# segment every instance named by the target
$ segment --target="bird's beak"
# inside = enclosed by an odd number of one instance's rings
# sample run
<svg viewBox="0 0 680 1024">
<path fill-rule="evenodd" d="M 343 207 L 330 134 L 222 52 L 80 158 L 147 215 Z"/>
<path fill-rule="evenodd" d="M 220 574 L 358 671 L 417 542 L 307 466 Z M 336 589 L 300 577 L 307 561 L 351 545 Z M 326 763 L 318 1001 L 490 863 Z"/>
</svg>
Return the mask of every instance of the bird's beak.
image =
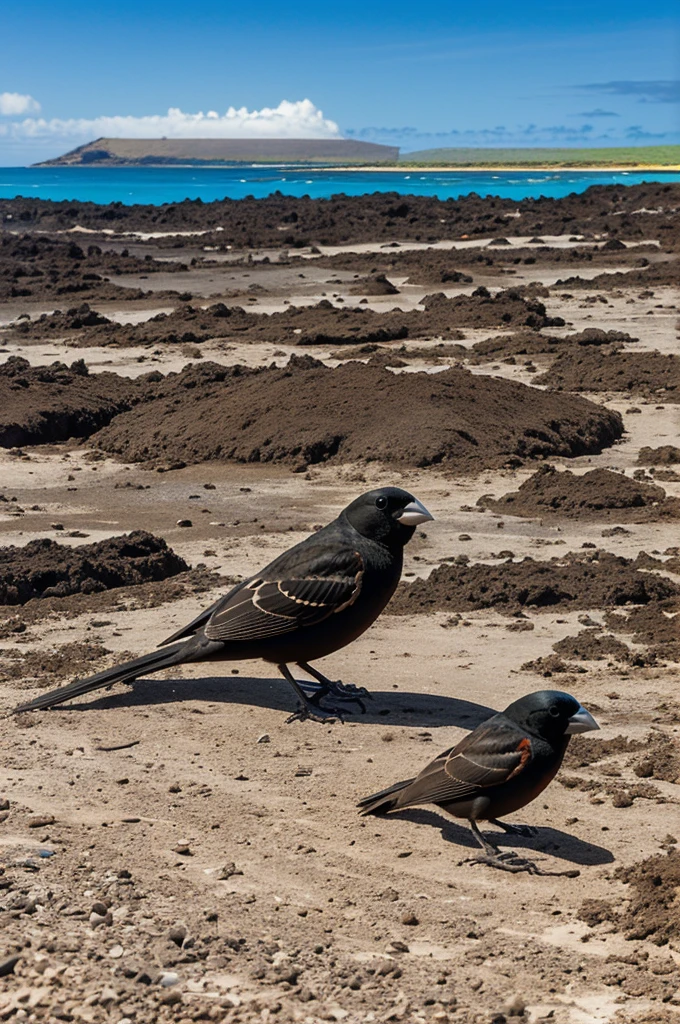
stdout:
<svg viewBox="0 0 680 1024">
<path fill-rule="evenodd" d="M 569 735 L 599 730 L 599 726 L 591 714 L 584 708 L 580 706 L 577 712 L 569 718 L 566 734 Z"/>
<path fill-rule="evenodd" d="M 418 500 L 416 498 L 402 509 L 394 513 L 394 518 L 401 524 L 407 526 L 415 526 L 428 521 L 432 521 L 434 518 Z"/>
</svg>

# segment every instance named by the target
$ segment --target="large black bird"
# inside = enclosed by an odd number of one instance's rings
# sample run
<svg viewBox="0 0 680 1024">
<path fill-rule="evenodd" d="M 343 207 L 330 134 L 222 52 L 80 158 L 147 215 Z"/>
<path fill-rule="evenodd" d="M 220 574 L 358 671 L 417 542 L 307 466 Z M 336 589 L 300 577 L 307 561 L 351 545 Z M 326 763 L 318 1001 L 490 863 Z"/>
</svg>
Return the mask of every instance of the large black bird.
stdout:
<svg viewBox="0 0 680 1024">
<path fill-rule="evenodd" d="M 354 701 L 361 705 L 361 696 L 368 696 L 366 689 L 331 681 L 308 663 L 329 654 L 353 641 L 373 623 L 390 599 L 401 577 L 404 545 L 410 540 L 417 525 L 433 518 L 415 497 L 401 488 L 387 487 L 364 493 L 345 508 L 333 522 L 276 558 L 257 574 L 244 581 L 192 621 L 159 645 L 164 648 L 52 691 L 16 708 L 15 712 L 45 709 L 96 689 L 189 662 L 208 660 L 232 661 L 259 658 L 277 665 L 284 678 L 292 685 L 300 702 L 298 711 L 288 720 L 310 718 L 321 721 L 341 714 L 337 708 L 323 708 L 319 701 L 327 695 L 341 702 Z M 304 684 L 314 691 L 310 697 L 287 668 L 292 661 L 318 682 Z"/>
<path fill-rule="evenodd" d="M 466 819 L 485 853 L 474 861 L 507 870 L 545 874 L 532 862 L 511 853 L 503 853 L 482 835 L 477 824 L 478 819 L 488 821 L 509 833 L 532 835 L 535 831 L 524 826 L 514 826 L 497 819 L 519 809 L 535 799 L 550 783 L 559 769 L 572 734 L 600 729 L 594 719 L 575 698 L 563 692 L 546 690 L 524 696 L 481 724 L 453 747 L 445 751 L 424 768 L 417 777 L 401 782 L 362 800 L 358 805 L 364 814 L 385 812 L 425 804 L 434 804 L 453 816 Z M 578 871 L 559 872 L 573 877 Z"/>
</svg>

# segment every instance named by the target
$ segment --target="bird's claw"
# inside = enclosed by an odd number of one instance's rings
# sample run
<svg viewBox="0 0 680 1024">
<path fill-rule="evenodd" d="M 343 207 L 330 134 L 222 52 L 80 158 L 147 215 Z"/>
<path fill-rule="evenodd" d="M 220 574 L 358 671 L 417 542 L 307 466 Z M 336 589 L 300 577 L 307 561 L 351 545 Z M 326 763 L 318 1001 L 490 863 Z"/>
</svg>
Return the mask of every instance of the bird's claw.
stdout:
<svg viewBox="0 0 680 1024">
<path fill-rule="evenodd" d="M 533 826 L 525 825 L 511 825 L 504 823 L 503 827 L 508 834 L 529 838 L 535 837 L 539 835 L 539 830 Z"/>
<path fill-rule="evenodd" d="M 577 868 L 564 871 L 547 871 L 539 867 L 535 862 L 509 851 L 503 852 L 483 854 L 462 861 L 462 863 L 481 864 L 512 873 L 518 873 L 525 872 L 533 875 L 548 876 L 557 876 L 573 878 L 580 876 L 580 872 Z"/>
<path fill-rule="evenodd" d="M 353 702 L 357 703 L 361 710 L 362 714 L 366 714 L 366 708 L 363 702 L 364 698 L 371 700 L 375 699 L 365 687 L 359 687 L 353 684 L 345 684 L 338 680 L 332 683 L 329 689 L 330 695 L 343 702 Z"/>
<path fill-rule="evenodd" d="M 325 709 L 318 706 L 309 705 L 300 703 L 296 711 L 289 716 L 286 720 L 286 725 L 299 720 L 301 722 L 308 720 L 323 723 L 332 723 L 338 721 L 344 724 L 344 713 L 340 709 L 334 708 Z"/>
</svg>

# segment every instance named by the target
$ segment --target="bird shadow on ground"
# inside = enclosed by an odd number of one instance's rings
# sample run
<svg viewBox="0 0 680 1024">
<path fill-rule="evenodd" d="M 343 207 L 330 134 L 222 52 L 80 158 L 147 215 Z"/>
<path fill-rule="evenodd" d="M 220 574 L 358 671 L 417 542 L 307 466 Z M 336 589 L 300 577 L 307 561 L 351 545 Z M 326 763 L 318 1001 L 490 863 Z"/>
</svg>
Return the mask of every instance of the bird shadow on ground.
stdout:
<svg viewBox="0 0 680 1024">
<path fill-rule="evenodd" d="M 292 714 L 297 708 L 297 700 L 289 684 L 283 679 L 236 676 L 218 677 L 162 679 L 141 678 L 133 682 L 131 690 L 101 695 L 93 701 L 63 704 L 61 710 L 85 710 L 181 703 L 187 701 L 201 701 L 209 703 L 249 705 Z M 365 714 L 354 702 L 341 705 L 347 723 L 404 725 L 414 727 L 429 727 L 458 726 L 471 730 L 495 713 L 494 709 L 466 700 L 440 695 L 402 691 L 372 691 L 372 699 L 364 700 Z M 335 702 L 329 695 L 323 702 L 327 707 Z"/>
<path fill-rule="evenodd" d="M 505 833 L 482 820 L 479 824 L 481 832 L 500 848 L 509 847 L 524 851 L 528 857 L 541 853 L 582 865 L 598 865 L 611 863 L 615 860 L 612 852 L 608 849 L 580 839 L 575 836 L 547 826 L 536 828 L 536 835 L 527 837 Z M 481 849 L 469 828 L 463 824 L 458 824 L 432 811 L 418 808 L 391 813 L 389 817 L 440 828 L 444 841 L 480 854 Z"/>
</svg>

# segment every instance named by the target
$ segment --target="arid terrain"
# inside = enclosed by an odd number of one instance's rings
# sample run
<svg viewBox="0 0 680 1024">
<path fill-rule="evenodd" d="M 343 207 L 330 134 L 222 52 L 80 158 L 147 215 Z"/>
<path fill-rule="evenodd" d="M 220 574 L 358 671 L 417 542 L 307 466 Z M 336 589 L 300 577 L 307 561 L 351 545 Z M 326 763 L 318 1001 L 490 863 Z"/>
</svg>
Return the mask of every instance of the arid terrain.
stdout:
<svg viewBox="0 0 680 1024">
<path fill-rule="evenodd" d="M 0 1021 L 148 1024 L 152 1022 L 436 1022 L 440 1024 L 674 1024 L 680 1012 L 680 185 L 597 187 L 562 200 L 432 199 L 386 195 L 316 201 L 287 197 L 149 208 L 2 199 L 0 206 Z M 360 492 L 387 483 L 410 489 L 435 516 L 406 549 L 404 578 L 387 612 L 356 642 L 318 664 L 322 672 L 368 688 L 375 699 L 341 723 L 285 722 L 296 706 L 292 689 L 264 662 L 185 667 L 85 697 L 49 712 L 8 714 L 40 692 L 147 651 L 244 577 L 333 517 Z M 594 714 L 602 731 L 573 739 L 559 777 L 517 819 L 538 828 L 534 839 L 491 832 L 502 847 L 531 856 L 547 872 L 579 870 L 578 876 L 510 874 L 467 862 L 478 851 L 467 826 L 426 808 L 361 819 L 356 800 L 417 771 L 491 713 L 524 693 L 543 688 L 567 689 Z"/>
</svg>

